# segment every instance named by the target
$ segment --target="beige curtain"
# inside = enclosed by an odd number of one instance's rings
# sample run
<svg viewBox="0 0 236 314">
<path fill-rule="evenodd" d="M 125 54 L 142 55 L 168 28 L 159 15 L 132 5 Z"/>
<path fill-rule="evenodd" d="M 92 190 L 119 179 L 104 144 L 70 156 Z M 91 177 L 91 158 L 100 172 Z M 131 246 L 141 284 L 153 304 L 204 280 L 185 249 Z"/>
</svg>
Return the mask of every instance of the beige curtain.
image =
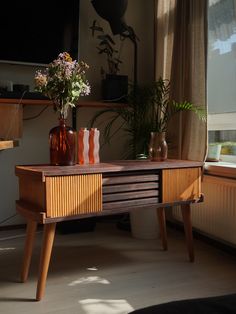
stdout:
<svg viewBox="0 0 236 314">
<path fill-rule="evenodd" d="M 171 97 L 177 101 L 191 101 L 196 105 L 206 107 L 206 71 L 207 39 L 207 0 L 156 0 L 156 28 L 155 74 L 157 80 L 160 76 L 171 80 Z M 203 122 L 194 114 L 190 112 L 182 112 L 174 117 L 169 125 L 167 138 L 169 145 L 169 157 L 173 158 L 193 160 L 205 160 L 207 145 L 207 125 Z"/>
</svg>

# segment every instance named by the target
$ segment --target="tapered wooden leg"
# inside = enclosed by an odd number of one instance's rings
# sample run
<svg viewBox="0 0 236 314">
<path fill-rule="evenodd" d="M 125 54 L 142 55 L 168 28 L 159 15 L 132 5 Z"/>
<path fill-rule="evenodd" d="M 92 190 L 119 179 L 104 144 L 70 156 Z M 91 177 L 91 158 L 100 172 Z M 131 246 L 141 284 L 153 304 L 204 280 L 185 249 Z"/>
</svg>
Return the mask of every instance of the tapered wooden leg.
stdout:
<svg viewBox="0 0 236 314">
<path fill-rule="evenodd" d="M 37 288 L 36 299 L 37 301 L 41 300 L 44 294 L 47 276 L 50 260 L 53 244 L 55 233 L 56 223 L 52 223 L 50 224 L 46 224 L 44 225 L 43 238 L 43 244 L 42 244 L 40 260 L 39 271 Z"/>
<path fill-rule="evenodd" d="M 163 250 L 167 250 L 168 248 L 167 240 L 166 223 L 165 213 L 165 209 L 161 207 L 162 208 L 157 208 L 158 222 L 159 220 L 160 233 L 162 244 Z"/>
<path fill-rule="evenodd" d="M 21 279 L 20 277 L 21 282 L 25 282 L 27 280 L 28 276 L 29 270 L 32 254 L 33 247 L 35 235 L 37 227 L 37 222 L 30 220 L 29 219 L 27 223 L 26 236 L 24 250 L 23 263 L 21 273 Z"/>
<path fill-rule="evenodd" d="M 183 220 L 185 232 L 185 234 L 187 246 L 189 257 L 190 262 L 194 262 L 194 254 L 193 241 L 192 230 L 191 215 L 190 208 L 190 204 L 185 204 L 181 205 L 181 208 Z"/>
</svg>

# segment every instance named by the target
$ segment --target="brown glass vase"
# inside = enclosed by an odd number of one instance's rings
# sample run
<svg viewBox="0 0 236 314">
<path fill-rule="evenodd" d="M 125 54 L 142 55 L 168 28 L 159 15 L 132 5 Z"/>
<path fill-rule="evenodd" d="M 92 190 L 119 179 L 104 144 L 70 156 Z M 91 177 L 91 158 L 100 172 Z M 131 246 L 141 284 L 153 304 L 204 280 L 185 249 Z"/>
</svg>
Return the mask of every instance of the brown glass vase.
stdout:
<svg viewBox="0 0 236 314">
<path fill-rule="evenodd" d="M 166 133 L 164 132 L 151 132 L 151 135 L 149 147 L 149 157 L 151 161 L 163 161 L 167 159 L 168 147 L 165 139 L 166 135 Z"/>
<path fill-rule="evenodd" d="M 63 166 L 68 166 L 75 165 L 76 161 L 75 157 L 76 147 L 76 134 L 75 130 L 71 127 L 66 125 L 66 119 L 60 116 L 59 121 L 59 125 L 51 129 L 49 133 L 50 155 L 50 164 L 52 165 Z"/>
</svg>

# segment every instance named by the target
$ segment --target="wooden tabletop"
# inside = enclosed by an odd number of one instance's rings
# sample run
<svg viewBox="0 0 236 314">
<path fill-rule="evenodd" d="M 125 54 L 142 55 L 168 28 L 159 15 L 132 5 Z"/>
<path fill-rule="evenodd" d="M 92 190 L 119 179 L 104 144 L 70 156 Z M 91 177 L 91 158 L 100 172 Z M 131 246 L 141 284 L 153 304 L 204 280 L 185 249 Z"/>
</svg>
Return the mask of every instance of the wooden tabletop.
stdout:
<svg viewBox="0 0 236 314">
<path fill-rule="evenodd" d="M 204 162 L 193 161 L 179 160 L 170 159 L 168 160 L 159 162 L 155 162 L 147 160 L 123 160 L 113 161 L 104 163 L 81 165 L 77 164 L 73 166 L 62 166 L 40 165 L 39 164 L 33 165 L 20 165 L 16 166 L 15 170 L 16 176 L 25 175 L 31 175 L 39 177 L 44 181 L 44 177 L 49 176 L 74 175 L 82 174 L 103 173 L 111 172 L 130 171 L 164 169 L 202 167 Z"/>
</svg>

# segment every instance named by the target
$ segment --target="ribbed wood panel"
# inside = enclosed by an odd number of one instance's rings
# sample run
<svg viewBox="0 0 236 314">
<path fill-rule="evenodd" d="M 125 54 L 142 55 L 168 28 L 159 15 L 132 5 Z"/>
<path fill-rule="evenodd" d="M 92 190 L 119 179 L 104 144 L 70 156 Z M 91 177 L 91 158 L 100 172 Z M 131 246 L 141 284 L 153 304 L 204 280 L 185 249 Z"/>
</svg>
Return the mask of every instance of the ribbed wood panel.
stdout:
<svg viewBox="0 0 236 314">
<path fill-rule="evenodd" d="M 162 202 L 165 203 L 173 202 L 177 201 L 192 200 L 199 198 L 201 193 L 201 168 L 186 168 L 182 169 L 167 169 L 163 170 L 162 181 Z"/>
<path fill-rule="evenodd" d="M 236 234 L 235 230 L 236 222 L 236 187 L 235 180 L 231 180 L 223 178 L 218 177 L 204 176 L 202 185 L 202 189 L 204 196 L 204 202 L 191 205 L 192 209 L 191 211 L 192 223 L 193 227 L 210 236 L 236 245 Z M 181 212 L 177 206 L 173 210 L 173 217 L 178 220 L 182 221 Z"/>
<path fill-rule="evenodd" d="M 121 173 L 117 174 L 106 175 L 103 179 L 103 210 L 113 209 L 117 209 L 119 208 L 123 209 L 127 207 L 136 207 L 141 205 L 150 204 L 157 204 L 159 201 L 159 174 L 145 172 L 138 174 L 136 172 L 132 173 L 125 173 Z"/>
<path fill-rule="evenodd" d="M 71 216 L 81 214 L 97 212 L 102 210 L 102 174 L 92 174 L 90 175 L 62 176 L 50 177 L 46 177 L 46 201 L 47 199 L 46 207 L 47 217 L 58 217 Z"/>
</svg>

